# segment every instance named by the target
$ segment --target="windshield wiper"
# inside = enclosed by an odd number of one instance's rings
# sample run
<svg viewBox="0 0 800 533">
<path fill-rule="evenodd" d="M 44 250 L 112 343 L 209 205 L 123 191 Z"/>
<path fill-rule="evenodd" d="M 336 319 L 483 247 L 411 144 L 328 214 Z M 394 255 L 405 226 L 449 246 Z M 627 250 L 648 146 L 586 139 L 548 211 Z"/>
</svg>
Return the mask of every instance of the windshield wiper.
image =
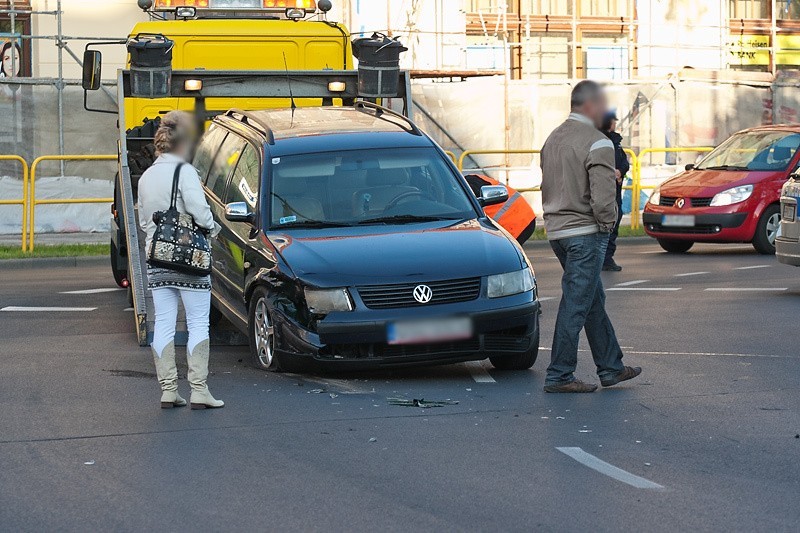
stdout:
<svg viewBox="0 0 800 533">
<path fill-rule="evenodd" d="M 432 216 L 406 214 L 404 215 L 397 215 L 373 218 L 362 220 L 358 222 L 359 225 L 403 223 L 423 222 L 450 221 L 457 223 L 462 221 L 465 219 L 457 217 Z"/>
<path fill-rule="evenodd" d="M 712 166 L 699 168 L 698 170 L 714 170 L 735 171 L 744 171 L 749 170 L 748 167 L 741 166 L 727 165 L 721 165 L 719 166 Z"/>
<path fill-rule="evenodd" d="M 353 225 L 348 223 L 331 221 L 311 220 L 306 220 L 302 221 L 299 221 L 275 225 L 272 229 L 281 230 L 291 228 L 329 228 L 352 227 Z"/>
</svg>

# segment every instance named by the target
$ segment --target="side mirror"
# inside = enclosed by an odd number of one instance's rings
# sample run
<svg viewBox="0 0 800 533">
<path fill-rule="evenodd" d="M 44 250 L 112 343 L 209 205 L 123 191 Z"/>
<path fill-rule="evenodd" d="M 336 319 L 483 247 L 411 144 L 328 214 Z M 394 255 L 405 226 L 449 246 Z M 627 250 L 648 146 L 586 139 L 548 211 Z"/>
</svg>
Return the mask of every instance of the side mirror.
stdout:
<svg viewBox="0 0 800 533">
<path fill-rule="evenodd" d="M 254 224 L 256 220 L 256 217 L 254 213 L 250 211 L 249 206 L 244 202 L 234 202 L 226 205 L 225 210 L 225 217 L 227 221 Z"/>
<path fill-rule="evenodd" d="M 686 165 L 685 166 L 685 170 L 688 171 L 694 170 L 695 166 L 695 164 L 688 164 Z"/>
<path fill-rule="evenodd" d="M 94 91 L 99 89 L 101 85 L 101 76 L 102 54 L 96 50 L 85 50 L 83 58 L 83 66 L 82 85 L 83 89 L 89 91 L 89 90 Z"/>
<path fill-rule="evenodd" d="M 504 203 L 509 200 L 509 193 L 507 188 L 502 185 L 481 186 L 481 195 L 478 199 L 482 207 L 486 207 Z"/>
</svg>

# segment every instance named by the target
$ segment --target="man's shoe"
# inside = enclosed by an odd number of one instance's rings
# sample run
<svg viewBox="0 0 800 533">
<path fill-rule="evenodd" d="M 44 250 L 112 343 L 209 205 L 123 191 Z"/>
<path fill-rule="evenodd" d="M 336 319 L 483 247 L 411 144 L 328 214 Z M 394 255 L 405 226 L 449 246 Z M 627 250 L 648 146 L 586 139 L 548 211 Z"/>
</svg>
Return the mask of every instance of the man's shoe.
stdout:
<svg viewBox="0 0 800 533">
<path fill-rule="evenodd" d="M 608 387 L 616 385 L 624 381 L 630 380 L 640 375 L 642 371 L 641 367 L 632 367 L 626 366 L 623 371 L 620 372 L 614 376 L 606 379 L 601 379 L 601 383 L 603 387 Z"/>
<path fill-rule="evenodd" d="M 597 390 L 597 385 L 585 383 L 579 380 L 575 380 L 569 383 L 548 385 L 544 386 L 544 391 L 548 393 L 591 393 Z"/>
<path fill-rule="evenodd" d="M 604 271 L 619 272 L 623 270 L 623 268 L 615 262 L 614 263 L 613 259 L 611 263 L 604 264 L 602 270 Z"/>
</svg>

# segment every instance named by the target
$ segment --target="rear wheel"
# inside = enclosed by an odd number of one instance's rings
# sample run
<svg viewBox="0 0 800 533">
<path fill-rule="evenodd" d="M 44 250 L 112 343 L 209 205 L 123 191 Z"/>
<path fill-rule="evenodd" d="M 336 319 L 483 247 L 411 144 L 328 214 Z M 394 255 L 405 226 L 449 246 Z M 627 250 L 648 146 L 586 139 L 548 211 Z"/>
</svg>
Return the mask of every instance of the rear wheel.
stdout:
<svg viewBox="0 0 800 533">
<path fill-rule="evenodd" d="M 686 253 L 693 247 L 694 243 L 693 241 L 674 240 L 666 239 L 657 239 L 658 243 L 666 252 L 671 253 Z"/>
<path fill-rule="evenodd" d="M 775 241 L 780 229 L 781 222 L 780 209 L 778 205 L 771 205 L 765 211 L 759 220 L 755 235 L 752 242 L 755 249 L 758 253 L 766 255 L 774 255 L 776 252 Z"/>
<path fill-rule="evenodd" d="M 259 287 L 255 291 L 251 299 L 249 313 L 249 334 L 252 366 L 260 369 L 280 373 L 283 369 L 275 352 L 275 331 L 268 303 L 268 294 L 265 288 Z"/>
<path fill-rule="evenodd" d="M 531 347 L 528 351 L 515 355 L 497 356 L 488 358 L 492 364 L 497 370 L 518 371 L 527 370 L 533 367 L 538 357 L 540 335 L 539 335 L 538 327 Z"/>
<path fill-rule="evenodd" d="M 123 287 L 128 287 L 128 273 L 126 269 L 119 268 L 119 264 L 123 261 L 119 250 L 112 239 L 110 249 L 110 258 L 113 277 L 118 286 Z"/>
</svg>

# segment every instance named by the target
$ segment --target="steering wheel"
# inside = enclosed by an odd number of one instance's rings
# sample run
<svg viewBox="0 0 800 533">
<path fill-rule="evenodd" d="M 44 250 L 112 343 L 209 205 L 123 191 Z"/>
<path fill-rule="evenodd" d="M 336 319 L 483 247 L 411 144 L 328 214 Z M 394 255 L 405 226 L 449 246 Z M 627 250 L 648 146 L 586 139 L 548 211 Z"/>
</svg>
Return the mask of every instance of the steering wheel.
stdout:
<svg viewBox="0 0 800 533">
<path fill-rule="evenodd" d="M 402 193 L 390 201 L 385 208 L 384 211 L 385 212 L 389 211 L 398 205 L 402 201 L 408 198 L 415 197 L 424 197 L 423 193 L 419 190 L 415 190 Z"/>
</svg>

